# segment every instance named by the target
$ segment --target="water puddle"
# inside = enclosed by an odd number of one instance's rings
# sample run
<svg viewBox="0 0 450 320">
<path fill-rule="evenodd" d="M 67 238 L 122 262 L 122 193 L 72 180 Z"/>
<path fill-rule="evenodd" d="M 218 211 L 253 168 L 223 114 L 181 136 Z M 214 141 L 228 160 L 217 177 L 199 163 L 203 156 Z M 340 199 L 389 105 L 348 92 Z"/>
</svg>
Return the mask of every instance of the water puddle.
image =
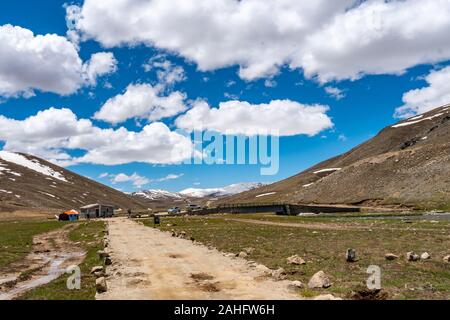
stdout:
<svg viewBox="0 0 450 320">
<path fill-rule="evenodd" d="M 0 294 L 0 300 L 11 300 L 30 290 L 49 283 L 55 280 L 59 277 L 66 272 L 66 268 L 64 267 L 64 263 L 71 259 L 80 258 L 83 256 L 83 253 L 61 253 L 57 254 L 52 254 L 51 257 L 42 255 L 38 257 L 44 262 L 44 265 L 49 263 L 48 267 L 43 269 L 48 271 L 43 275 L 33 275 L 33 279 L 25 282 L 19 283 L 13 288 L 7 291 Z M 8 278 L 0 279 L 0 284 L 5 283 L 12 281 L 17 280 L 17 277 L 10 277 Z"/>
</svg>

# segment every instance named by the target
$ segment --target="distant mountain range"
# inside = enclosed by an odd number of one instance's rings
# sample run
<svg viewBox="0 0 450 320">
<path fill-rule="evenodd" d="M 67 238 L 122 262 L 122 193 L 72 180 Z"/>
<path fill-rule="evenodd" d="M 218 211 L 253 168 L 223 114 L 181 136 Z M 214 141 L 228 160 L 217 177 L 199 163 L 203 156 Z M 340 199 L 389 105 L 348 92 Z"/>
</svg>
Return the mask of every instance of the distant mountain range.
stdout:
<svg viewBox="0 0 450 320">
<path fill-rule="evenodd" d="M 129 209 L 145 209 L 145 205 L 128 195 L 59 167 L 39 158 L 24 154 L 0 151 L 0 211 L 8 211 L 23 210 L 28 208 L 41 209 L 77 209 L 88 204 L 101 203 L 113 205 L 124 210 Z"/>
<path fill-rule="evenodd" d="M 344 154 L 325 161 L 291 178 L 221 200 L 217 203 L 240 203 L 271 202 L 337 204 L 348 204 L 364 206 L 387 206 L 450 210 L 450 104 L 397 123 L 384 129 L 375 137 Z"/>
</svg>

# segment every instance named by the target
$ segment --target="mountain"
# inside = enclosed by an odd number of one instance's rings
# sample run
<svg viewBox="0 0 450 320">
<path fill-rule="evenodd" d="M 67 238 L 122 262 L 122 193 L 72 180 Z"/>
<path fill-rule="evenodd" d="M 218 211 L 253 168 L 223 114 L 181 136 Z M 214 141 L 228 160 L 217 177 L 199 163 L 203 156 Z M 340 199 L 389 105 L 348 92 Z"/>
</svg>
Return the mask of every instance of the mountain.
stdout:
<svg viewBox="0 0 450 320">
<path fill-rule="evenodd" d="M 450 104 L 400 122 L 384 129 L 375 137 L 344 154 L 325 161 L 295 176 L 274 184 L 239 194 L 218 202 L 220 203 L 261 203 L 280 202 L 312 204 L 348 204 L 366 206 L 382 206 L 411 207 L 427 209 L 450 209 Z"/>
<path fill-rule="evenodd" d="M 82 206 L 94 203 L 103 203 L 113 205 L 124 210 L 131 209 L 144 209 L 145 205 L 129 196 L 116 190 L 81 176 L 36 157 L 24 154 L 0 151 L 0 211 L 11 211 L 27 209 L 77 209 Z"/>
<path fill-rule="evenodd" d="M 173 193 L 165 190 L 145 190 L 133 193 L 130 195 L 135 199 L 146 204 L 149 207 L 155 210 L 163 210 L 175 206 L 183 207 L 184 206 L 191 203 L 201 205 L 205 205 L 211 201 L 230 196 L 256 188 L 263 186 L 261 183 L 240 183 L 238 184 L 234 184 L 221 188 L 199 189 L 190 188 L 177 193 Z"/>
</svg>

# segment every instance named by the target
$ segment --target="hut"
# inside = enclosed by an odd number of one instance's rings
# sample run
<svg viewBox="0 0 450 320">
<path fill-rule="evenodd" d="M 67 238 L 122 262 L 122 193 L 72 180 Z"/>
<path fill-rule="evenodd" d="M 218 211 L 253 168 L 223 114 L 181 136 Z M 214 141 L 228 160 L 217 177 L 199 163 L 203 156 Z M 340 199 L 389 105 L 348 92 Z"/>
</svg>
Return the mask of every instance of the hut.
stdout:
<svg viewBox="0 0 450 320">
<path fill-rule="evenodd" d="M 79 212 L 75 210 L 69 210 L 71 211 L 67 211 L 59 215 L 59 221 L 78 221 L 79 219 Z"/>
<path fill-rule="evenodd" d="M 81 217 L 86 219 L 95 218 L 105 218 L 112 217 L 114 214 L 114 206 L 110 205 L 102 204 L 91 204 L 80 208 L 81 212 Z"/>
</svg>

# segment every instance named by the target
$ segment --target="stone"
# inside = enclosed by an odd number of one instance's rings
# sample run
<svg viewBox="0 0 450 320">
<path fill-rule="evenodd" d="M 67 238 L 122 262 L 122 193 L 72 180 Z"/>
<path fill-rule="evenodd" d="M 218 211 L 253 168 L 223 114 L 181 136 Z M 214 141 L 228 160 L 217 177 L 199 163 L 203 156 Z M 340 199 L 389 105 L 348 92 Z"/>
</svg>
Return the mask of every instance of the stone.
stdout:
<svg viewBox="0 0 450 320">
<path fill-rule="evenodd" d="M 96 266 L 92 268 L 90 273 L 93 274 L 95 274 L 97 272 L 103 272 L 103 266 Z"/>
<path fill-rule="evenodd" d="M 238 256 L 239 258 L 243 258 L 243 259 L 247 258 L 248 254 L 245 252 L 243 251 L 239 253 Z"/>
<path fill-rule="evenodd" d="M 388 253 L 385 255 L 385 259 L 389 261 L 391 261 L 395 260 L 399 258 L 398 256 L 392 253 Z"/>
<path fill-rule="evenodd" d="M 260 264 L 256 266 L 255 269 L 260 272 L 264 274 L 265 275 L 270 275 L 272 274 L 272 270 L 267 267 L 263 265 Z"/>
<path fill-rule="evenodd" d="M 448 255 L 444 257 L 443 260 L 445 262 L 449 263 L 450 261 L 450 255 Z"/>
<path fill-rule="evenodd" d="M 346 255 L 346 261 L 349 262 L 355 262 L 357 261 L 356 254 L 356 250 L 351 248 L 349 248 L 348 250 L 347 248 Z"/>
<path fill-rule="evenodd" d="M 245 248 L 243 251 L 247 253 L 248 255 L 252 254 L 255 250 L 254 248 L 250 247 L 249 248 Z"/>
<path fill-rule="evenodd" d="M 297 255 L 295 255 L 288 258 L 287 257 L 287 262 L 288 264 L 297 265 L 305 265 L 306 263 L 306 261 Z"/>
<path fill-rule="evenodd" d="M 429 260 L 431 257 L 429 253 L 427 252 L 423 252 L 425 253 L 422 253 L 420 257 L 422 261 L 423 260 Z"/>
<path fill-rule="evenodd" d="M 180 232 L 178 236 L 183 239 L 185 239 L 187 236 L 186 232 L 182 231 L 183 232 Z"/>
<path fill-rule="evenodd" d="M 413 252 L 408 252 L 406 255 L 407 261 L 413 262 L 418 261 L 420 260 L 420 256 L 416 254 Z"/>
<path fill-rule="evenodd" d="M 279 281 L 285 280 L 287 277 L 285 270 L 282 268 L 280 268 L 272 272 L 272 276 L 274 280 Z"/>
<path fill-rule="evenodd" d="M 106 279 L 105 277 L 101 277 L 96 280 L 96 289 L 98 293 L 103 293 L 107 292 L 107 286 Z"/>
<path fill-rule="evenodd" d="M 319 271 L 311 278 L 308 284 L 308 286 L 310 289 L 319 288 L 327 288 L 331 287 L 331 283 L 328 277 L 323 271 Z"/>
<path fill-rule="evenodd" d="M 105 265 L 107 266 L 112 265 L 112 261 L 110 257 L 109 256 L 105 258 Z"/>
<path fill-rule="evenodd" d="M 93 275 L 97 278 L 105 277 L 104 276 L 104 272 L 102 271 L 98 271 L 100 272 L 95 272 Z"/>
<path fill-rule="evenodd" d="M 97 254 L 98 254 L 100 259 L 104 259 L 108 257 L 109 257 L 109 255 L 106 251 L 102 250 L 98 251 Z"/>
<path fill-rule="evenodd" d="M 289 285 L 290 288 L 296 289 L 300 289 L 304 288 L 304 284 L 300 281 L 292 281 Z"/>
</svg>

